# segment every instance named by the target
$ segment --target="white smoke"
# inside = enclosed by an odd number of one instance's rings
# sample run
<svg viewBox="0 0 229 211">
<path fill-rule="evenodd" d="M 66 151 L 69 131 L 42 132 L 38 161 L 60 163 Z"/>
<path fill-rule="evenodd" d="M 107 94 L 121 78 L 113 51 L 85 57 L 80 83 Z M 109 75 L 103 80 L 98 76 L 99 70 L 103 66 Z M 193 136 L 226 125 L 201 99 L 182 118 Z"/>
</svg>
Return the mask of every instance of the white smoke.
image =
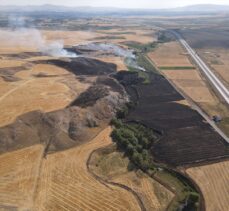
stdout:
<svg viewBox="0 0 229 211">
<path fill-rule="evenodd" d="M 98 51 L 107 54 L 109 54 L 125 58 L 125 62 L 127 65 L 127 66 L 143 71 L 147 71 L 142 67 L 141 67 L 137 64 L 136 57 L 133 51 L 133 50 L 128 49 L 121 47 L 121 46 L 110 43 L 87 43 L 89 44 L 80 45 L 76 45 L 77 48 L 84 50 L 89 50 Z"/>
<path fill-rule="evenodd" d="M 47 45 L 41 47 L 43 48 L 40 48 L 40 51 L 48 55 L 50 55 L 54 57 L 65 57 L 74 58 L 78 56 L 75 53 L 67 51 L 68 50 L 64 49 L 64 45 L 63 42 L 59 41 L 54 41 L 56 42 L 53 42 Z"/>
<path fill-rule="evenodd" d="M 133 51 L 126 49 L 114 44 L 108 43 L 89 43 L 85 45 L 75 45 L 79 48 L 85 49 L 87 50 L 100 51 L 107 54 L 110 54 L 122 57 L 135 58 L 135 54 L 134 56 Z"/>
<path fill-rule="evenodd" d="M 26 48 L 30 48 L 35 49 L 41 52 L 45 55 L 47 55 L 57 57 L 76 57 L 78 56 L 74 53 L 72 52 L 68 52 L 65 48 L 64 50 L 64 45 L 62 40 L 48 41 L 44 35 L 38 30 L 36 28 L 28 27 L 26 26 L 24 18 L 17 17 L 11 16 L 9 19 L 9 30 L 1 31 L 0 34 L 0 39 L 3 44 L 5 42 L 4 41 L 8 44 L 15 47 Z"/>
</svg>

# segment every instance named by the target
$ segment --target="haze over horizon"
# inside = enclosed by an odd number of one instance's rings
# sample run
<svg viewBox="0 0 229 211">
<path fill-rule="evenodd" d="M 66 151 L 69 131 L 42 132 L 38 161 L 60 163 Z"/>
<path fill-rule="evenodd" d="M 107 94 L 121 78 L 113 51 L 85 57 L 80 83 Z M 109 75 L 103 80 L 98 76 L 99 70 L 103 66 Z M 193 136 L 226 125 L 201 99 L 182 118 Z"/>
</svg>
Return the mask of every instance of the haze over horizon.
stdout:
<svg viewBox="0 0 229 211">
<path fill-rule="evenodd" d="M 128 8 L 139 8 L 156 9 L 181 7 L 190 5 L 199 4 L 210 4 L 225 5 L 229 5 L 229 4 L 228 0 L 220 0 L 216 2 L 215 0 L 191 0 L 193 1 L 187 0 L 159 0 L 161 1 L 155 0 L 142 0 L 141 2 L 137 0 L 117 0 L 111 3 L 106 0 L 76 0 L 78 1 L 70 0 L 36 0 L 30 1 L 32 0 L 0 0 L 0 5 L 17 5 L 21 6 L 26 5 L 39 5 L 50 4 L 54 5 L 73 6 L 82 6 L 103 7 L 107 7 Z"/>
</svg>

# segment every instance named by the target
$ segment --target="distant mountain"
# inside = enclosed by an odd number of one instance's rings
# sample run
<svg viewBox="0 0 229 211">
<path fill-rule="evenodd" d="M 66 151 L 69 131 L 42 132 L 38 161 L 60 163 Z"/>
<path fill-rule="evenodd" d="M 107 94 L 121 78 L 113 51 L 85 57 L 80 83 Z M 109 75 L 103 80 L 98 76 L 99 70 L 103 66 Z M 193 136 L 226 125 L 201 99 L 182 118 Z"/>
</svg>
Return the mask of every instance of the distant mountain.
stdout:
<svg viewBox="0 0 229 211">
<path fill-rule="evenodd" d="M 206 4 L 199 4 L 197 5 L 191 5 L 183 7 L 172 9 L 175 11 L 179 11 L 196 12 L 216 12 L 225 11 L 229 11 L 229 5 L 222 5 Z"/>
<path fill-rule="evenodd" d="M 151 15 L 163 13 L 163 14 L 170 13 L 175 13 L 179 12 L 182 13 L 187 12 L 191 13 L 196 12 L 200 13 L 213 12 L 217 12 L 228 11 L 229 13 L 229 5 L 218 5 L 208 4 L 192 5 L 178 8 L 164 9 L 133 9 L 123 8 L 101 7 L 92 7 L 88 6 L 80 7 L 73 7 L 54 5 L 48 4 L 44 4 L 46 5 L 32 6 L 34 5 L 28 6 L 0 6 L 0 11 L 13 12 L 58 12 L 62 13 L 67 12 L 73 12 L 83 14 L 83 13 L 88 14 L 104 14 L 108 15 L 111 14 L 126 15 L 124 14 L 131 15 L 129 14 L 138 15 Z"/>
</svg>

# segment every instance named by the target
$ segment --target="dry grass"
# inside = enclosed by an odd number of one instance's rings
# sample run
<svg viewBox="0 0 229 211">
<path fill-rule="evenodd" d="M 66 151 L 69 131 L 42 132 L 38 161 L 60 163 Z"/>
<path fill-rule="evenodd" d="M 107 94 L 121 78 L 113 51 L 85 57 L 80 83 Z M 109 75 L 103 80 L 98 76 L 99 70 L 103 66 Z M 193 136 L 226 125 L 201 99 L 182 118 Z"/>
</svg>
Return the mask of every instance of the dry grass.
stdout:
<svg viewBox="0 0 229 211">
<path fill-rule="evenodd" d="M 113 63 L 117 65 L 117 69 L 118 71 L 123 70 L 127 70 L 127 68 L 124 62 L 124 59 L 120 57 L 106 57 L 102 58 L 98 58 L 99 60 L 110 63 Z"/>
<path fill-rule="evenodd" d="M 141 171 L 132 171 L 128 170 L 129 163 L 129 159 L 123 155 L 123 153 L 116 151 L 115 146 L 110 146 L 110 147 L 94 153 L 90 161 L 90 169 L 97 175 L 105 180 L 106 180 L 124 185 L 132 189 L 139 196 L 147 210 L 156 210 L 154 211 L 164 210 L 172 199 L 174 195 L 164 187 L 157 182 Z"/>
<path fill-rule="evenodd" d="M 218 163 L 210 165 L 203 166 L 191 168 L 187 170 L 187 172 L 199 186 L 204 196 L 207 211 L 228 211 L 229 205 L 229 161 L 225 161 L 225 162 Z"/>
<path fill-rule="evenodd" d="M 90 142 L 69 150 L 49 155 L 44 159 L 35 202 L 34 210 L 108 210 L 141 210 L 137 202 L 132 194 L 123 189 L 113 186 L 106 186 L 97 180 L 88 172 L 86 163 L 89 156 L 92 151 L 110 144 L 111 140 L 109 136 L 111 131 L 109 126 Z"/>
<path fill-rule="evenodd" d="M 61 83 L 55 78 L 40 78 L 32 79 L 33 78 L 14 83 L 15 87 L 6 92 L 1 95 L 0 100 L 0 109 L 2 113 L 0 120 L 0 126 L 8 124 L 14 121 L 16 117 L 27 112 L 35 110 L 42 110 L 47 112 L 60 109 L 68 105 L 71 101 L 69 92 L 69 88 L 65 85 Z M 0 83 L 0 88 L 2 85 Z"/>
<path fill-rule="evenodd" d="M 34 192 L 35 190 L 40 168 L 40 166 L 43 154 L 44 147 L 41 145 L 34 146 L 11 152 L 0 155 L 0 208 L 5 207 L 5 210 L 11 210 L 12 207 L 21 210 L 31 210 L 33 203 Z"/>
<path fill-rule="evenodd" d="M 27 62 L 25 62 L 21 60 L 13 60 L 3 59 L 4 58 L 0 59 L 0 68 L 16 67 L 22 66 Z"/>
<path fill-rule="evenodd" d="M 110 42 L 117 43 L 125 41 L 133 41 L 138 42 L 144 44 L 158 40 L 156 35 L 154 35 L 154 31 L 150 30 L 151 31 L 141 30 L 137 30 L 139 29 L 134 30 L 130 30 L 126 31 L 128 33 L 125 33 L 125 31 L 116 29 L 110 29 L 112 30 L 101 31 L 97 31 L 104 35 L 105 36 L 120 36 L 124 38 L 125 39 L 112 39 L 108 41 Z M 148 33 L 150 33 L 153 35 L 148 35 Z M 120 33 L 121 34 L 116 34 L 116 33 Z"/>
<path fill-rule="evenodd" d="M 42 33 L 48 41 L 52 41 L 61 40 L 66 45 L 74 45 L 81 44 L 86 42 L 90 42 L 97 37 L 99 37 L 103 35 L 101 34 L 90 31 L 54 31 L 56 32 L 50 31 L 42 31 Z"/>
<path fill-rule="evenodd" d="M 69 72 L 61 68 L 51 65 L 40 64 L 34 66 L 31 70 L 21 71 L 14 75 L 22 80 L 15 82 L 6 82 L 0 79 L 0 89 L 1 93 L 0 100 L 0 107 L 2 114 L 0 120 L 0 126 L 8 124 L 14 121 L 16 117 L 27 112 L 37 110 L 41 110 L 47 112 L 56 110 L 61 109 L 65 107 L 74 99 L 88 87 L 88 84 L 83 84 L 73 77 L 70 79 L 65 75 L 70 73 Z M 57 77 L 33 77 L 39 73 L 44 73 L 48 75 L 57 75 Z M 74 81 L 74 90 L 71 90 L 67 85 Z"/>
<path fill-rule="evenodd" d="M 154 52 L 150 53 L 149 52 L 149 56 L 154 62 L 158 67 L 167 67 L 180 66 L 191 67 L 193 66 L 185 54 L 184 50 L 182 48 L 179 43 L 174 41 L 175 42 L 171 42 L 160 45 L 158 48 L 156 48 Z"/>
<path fill-rule="evenodd" d="M 173 198 L 173 194 L 165 189 L 165 188 L 144 174 L 142 172 L 141 175 L 137 174 L 134 172 L 130 172 L 123 175 L 116 177 L 113 181 L 127 186 L 131 188 L 133 190 L 139 195 L 143 202 L 147 210 L 161 211 L 165 210 L 168 204 L 172 199 Z"/>
<path fill-rule="evenodd" d="M 214 96 L 209 90 L 205 83 L 202 79 L 197 71 L 198 70 L 166 70 L 162 72 L 167 76 L 167 78 L 173 81 L 176 85 L 178 87 L 186 94 L 190 97 L 196 102 L 203 103 L 208 103 L 215 104 L 216 100 Z"/>
<path fill-rule="evenodd" d="M 227 49 L 220 48 L 216 49 L 209 49 L 199 50 L 200 55 L 207 61 L 208 65 L 209 65 L 214 69 L 217 74 L 221 76 L 221 78 L 225 80 L 226 83 L 227 81 L 227 86 L 229 86 L 229 50 Z"/>
</svg>

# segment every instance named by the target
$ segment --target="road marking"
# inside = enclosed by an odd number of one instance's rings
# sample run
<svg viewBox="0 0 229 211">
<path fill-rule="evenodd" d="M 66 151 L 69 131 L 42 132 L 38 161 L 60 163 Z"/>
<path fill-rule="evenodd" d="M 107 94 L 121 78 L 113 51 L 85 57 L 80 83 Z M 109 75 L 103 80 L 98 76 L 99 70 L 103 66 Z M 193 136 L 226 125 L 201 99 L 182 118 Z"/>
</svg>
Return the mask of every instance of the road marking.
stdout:
<svg viewBox="0 0 229 211">
<path fill-rule="evenodd" d="M 226 102 L 228 105 L 229 103 L 229 91 L 224 85 L 210 69 L 203 61 L 198 55 L 178 33 L 174 31 L 171 32 L 177 37 L 179 41 L 185 48 L 190 55 L 196 63 L 204 73 L 205 75 L 211 83 L 220 94 Z"/>
</svg>

